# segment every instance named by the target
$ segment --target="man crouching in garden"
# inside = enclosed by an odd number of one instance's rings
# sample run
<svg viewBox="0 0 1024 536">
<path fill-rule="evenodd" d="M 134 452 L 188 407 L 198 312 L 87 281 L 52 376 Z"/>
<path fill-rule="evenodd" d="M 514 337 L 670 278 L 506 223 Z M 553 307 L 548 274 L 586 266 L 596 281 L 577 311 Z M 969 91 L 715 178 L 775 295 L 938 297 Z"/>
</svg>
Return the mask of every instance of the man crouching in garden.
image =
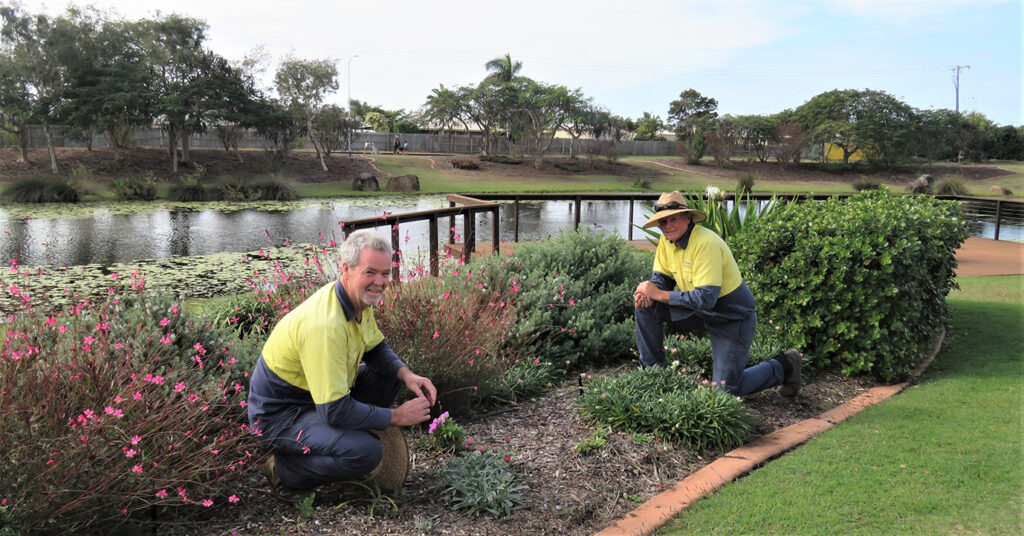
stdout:
<svg viewBox="0 0 1024 536">
<path fill-rule="evenodd" d="M 712 381 L 734 395 L 743 396 L 781 385 L 780 395 L 794 397 L 801 388 L 801 355 L 795 350 L 789 350 L 770 360 L 745 369 L 756 326 L 755 299 L 742 277 L 730 249 L 719 235 L 698 223 L 707 219 L 703 212 L 689 208 L 681 193 L 661 194 L 654 208 L 656 213 L 642 226 L 647 228 L 657 225 L 662 233 L 656 250 L 652 278 L 637 285 L 634 297 L 637 345 L 642 366 L 665 366 L 664 323 L 669 322 L 680 328 L 707 332 L 711 342 L 713 359 Z"/>
<path fill-rule="evenodd" d="M 342 270 L 339 279 L 322 287 L 279 321 L 266 341 L 251 377 L 248 410 L 250 425 L 273 452 L 265 468 L 272 491 L 283 501 L 296 502 L 309 495 L 316 486 L 366 477 L 383 463 L 381 434 L 396 434 L 405 443 L 398 428 L 426 421 L 437 394 L 431 380 L 414 374 L 389 347 L 375 323 L 373 308 L 380 300 L 390 277 L 392 263 L 390 243 L 368 230 L 353 232 L 339 248 Z M 389 409 L 403 384 L 417 396 L 395 409 Z"/>
</svg>

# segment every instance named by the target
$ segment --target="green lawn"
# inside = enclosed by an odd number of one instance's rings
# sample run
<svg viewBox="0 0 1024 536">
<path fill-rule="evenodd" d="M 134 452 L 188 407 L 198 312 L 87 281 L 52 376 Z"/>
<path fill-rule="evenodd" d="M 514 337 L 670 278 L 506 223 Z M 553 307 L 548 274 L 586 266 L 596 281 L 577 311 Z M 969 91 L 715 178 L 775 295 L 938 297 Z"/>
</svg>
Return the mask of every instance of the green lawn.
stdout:
<svg viewBox="0 0 1024 536">
<path fill-rule="evenodd" d="M 949 297 L 954 317 L 942 352 L 917 385 L 877 406 L 873 406 L 834 429 L 692 506 L 658 534 L 958 534 L 1015 535 L 1024 533 L 1024 441 L 1022 388 L 1024 384 L 1024 276 L 961 278 L 961 289 Z"/>
</svg>

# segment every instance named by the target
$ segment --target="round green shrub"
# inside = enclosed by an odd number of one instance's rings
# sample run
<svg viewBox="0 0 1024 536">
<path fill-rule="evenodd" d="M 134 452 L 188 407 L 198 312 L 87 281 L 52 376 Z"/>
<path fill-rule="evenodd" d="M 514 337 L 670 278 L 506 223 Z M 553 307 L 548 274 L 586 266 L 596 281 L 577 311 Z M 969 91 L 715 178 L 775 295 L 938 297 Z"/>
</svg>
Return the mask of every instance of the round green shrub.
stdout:
<svg viewBox="0 0 1024 536">
<path fill-rule="evenodd" d="M 968 194 L 963 178 L 957 177 L 950 177 L 937 181 L 933 188 L 933 193 L 936 195 L 958 195 L 963 196 Z"/>
<path fill-rule="evenodd" d="M 886 188 L 862 193 L 844 200 L 833 198 L 823 202 L 792 203 L 745 227 L 730 244 L 742 271 L 758 301 L 759 315 L 787 325 L 792 343 L 809 355 L 810 363 L 818 367 L 837 365 L 843 374 L 869 372 L 886 381 L 905 377 L 929 348 L 935 332 L 947 319 L 946 295 L 955 285 L 955 251 L 969 235 L 958 203 L 921 196 L 891 196 Z"/>
<path fill-rule="evenodd" d="M 635 359 L 634 311 L 632 293 L 638 283 L 650 275 L 651 265 L 650 254 L 632 249 L 619 237 L 612 234 L 581 231 L 563 233 L 554 239 L 518 245 L 511 256 L 493 256 L 475 260 L 466 267 L 491 288 L 509 289 L 522 319 L 514 326 L 513 338 L 527 340 L 526 354 L 559 367 L 577 365 L 589 367 Z"/>
</svg>

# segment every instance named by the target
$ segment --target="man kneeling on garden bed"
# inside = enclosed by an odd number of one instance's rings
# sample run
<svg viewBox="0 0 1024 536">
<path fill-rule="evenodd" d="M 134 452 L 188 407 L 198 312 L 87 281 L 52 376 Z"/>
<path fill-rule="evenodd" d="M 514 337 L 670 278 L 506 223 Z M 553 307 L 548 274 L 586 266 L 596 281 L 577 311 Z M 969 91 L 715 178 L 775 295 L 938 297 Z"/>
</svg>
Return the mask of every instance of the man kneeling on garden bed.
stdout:
<svg viewBox="0 0 1024 536">
<path fill-rule="evenodd" d="M 391 244 L 368 230 L 353 232 L 339 248 L 342 272 L 338 280 L 325 285 L 280 320 L 268 338 L 251 377 L 247 411 L 252 428 L 273 451 L 265 469 L 273 492 L 281 499 L 293 503 L 308 496 L 317 485 L 361 479 L 384 472 L 395 472 L 388 464 L 401 464 L 391 487 L 399 487 L 405 476 L 408 460 L 399 426 L 414 425 L 429 419 L 429 409 L 436 401 L 436 389 L 430 380 L 413 373 L 390 348 L 376 324 L 372 307 L 380 302 L 391 273 Z M 389 409 L 403 384 L 417 396 L 395 409 Z M 388 459 L 384 455 L 390 444 L 400 441 L 404 459 Z"/>
<path fill-rule="evenodd" d="M 707 219 L 703 212 L 690 208 L 681 193 L 677 191 L 661 195 L 655 205 L 655 213 L 642 227 L 647 228 L 657 225 L 662 233 L 656 251 L 652 278 L 637 285 L 634 297 L 637 345 L 642 366 L 665 366 L 664 323 L 690 330 L 706 331 L 711 341 L 713 360 L 712 381 L 734 395 L 743 396 L 781 385 L 780 394 L 787 397 L 796 396 L 801 388 L 801 355 L 795 350 L 789 350 L 774 358 L 745 369 L 756 326 L 755 299 L 742 277 L 730 249 L 719 235 L 698 223 Z"/>
</svg>

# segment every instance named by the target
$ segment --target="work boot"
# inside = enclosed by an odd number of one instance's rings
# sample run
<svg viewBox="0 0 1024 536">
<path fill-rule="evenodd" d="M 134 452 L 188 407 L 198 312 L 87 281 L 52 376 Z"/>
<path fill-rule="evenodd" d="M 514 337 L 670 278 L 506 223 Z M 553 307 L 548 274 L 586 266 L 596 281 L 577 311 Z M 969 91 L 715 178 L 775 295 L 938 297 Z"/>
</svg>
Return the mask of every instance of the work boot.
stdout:
<svg viewBox="0 0 1024 536">
<path fill-rule="evenodd" d="M 795 397 L 799 392 L 802 386 L 802 377 L 801 372 L 802 356 L 796 349 L 790 349 L 783 353 L 778 359 L 783 365 L 785 372 L 784 380 L 779 392 L 782 397 Z"/>
<path fill-rule="evenodd" d="M 275 456 L 271 455 L 263 466 L 263 470 L 271 489 L 272 494 L 279 500 L 288 504 L 294 504 L 300 502 L 305 499 L 310 495 L 314 493 L 315 489 L 301 489 L 288 487 L 282 484 L 276 473 L 275 460 Z"/>
</svg>

